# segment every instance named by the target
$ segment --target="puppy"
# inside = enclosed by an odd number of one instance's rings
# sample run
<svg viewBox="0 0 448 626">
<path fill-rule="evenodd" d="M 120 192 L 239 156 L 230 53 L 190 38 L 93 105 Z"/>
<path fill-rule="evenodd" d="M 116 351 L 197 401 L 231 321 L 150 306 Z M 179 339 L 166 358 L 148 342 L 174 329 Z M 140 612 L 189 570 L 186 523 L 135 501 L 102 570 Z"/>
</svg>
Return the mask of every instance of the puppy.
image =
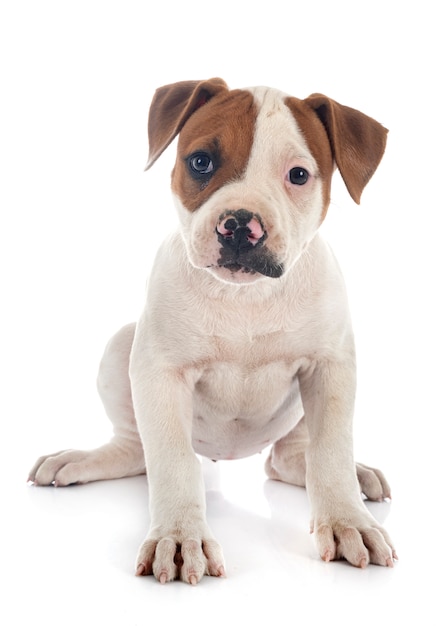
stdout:
<svg viewBox="0 0 448 626">
<path fill-rule="evenodd" d="M 343 279 L 335 258 L 317 232 L 329 208 L 332 174 L 337 166 L 353 200 L 359 204 L 362 191 L 379 164 L 385 149 L 387 130 L 370 117 L 318 93 L 301 100 L 267 87 L 230 90 L 222 79 L 185 81 L 158 88 L 149 109 L 149 168 L 178 134 L 177 156 L 172 175 L 172 190 L 180 224 L 179 231 L 160 248 L 149 283 L 147 301 L 139 321 L 120 330 L 109 342 L 100 366 L 98 389 L 115 430 L 112 441 L 92 451 L 70 450 L 39 458 L 29 476 L 36 485 L 64 485 L 147 473 L 150 493 L 150 528 L 137 556 L 136 575 L 152 574 L 162 583 L 178 578 L 194 585 L 205 575 L 225 576 L 223 553 L 207 525 L 204 486 L 198 454 L 214 460 L 242 458 L 272 446 L 265 466 L 269 478 L 307 487 L 312 511 L 311 526 L 321 558 L 325 561 L 343 558 L 359 568 L 371 563 L 392 567 L 396 555 L 389 537 L 364 506 L 362 493 L 370 500 L 382 500 L 391 494 L 382 472 L 356 463 L 353 458 L 352 421 L 355 391 L 355 348 Z"/>
</svg>

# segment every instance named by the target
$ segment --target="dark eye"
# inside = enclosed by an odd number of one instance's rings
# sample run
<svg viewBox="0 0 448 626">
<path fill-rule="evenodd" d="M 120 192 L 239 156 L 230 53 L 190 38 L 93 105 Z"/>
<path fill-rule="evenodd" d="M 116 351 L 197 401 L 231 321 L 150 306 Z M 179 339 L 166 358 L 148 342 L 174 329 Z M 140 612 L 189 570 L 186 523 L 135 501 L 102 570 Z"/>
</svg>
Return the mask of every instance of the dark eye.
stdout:
<svg viewBox="0 0 448 626">
<path fill-rule="evenodd" d="M 289 172 L 289 179 L 292 184 L 299 185 L 304 185 L 307 181 L 309 177 L 308 171 L 301 167 L 293 167 Z"/>
<path fill-rule="evenodd" d="M 194 176 L 199 177 L 205 176 L 209 176 L 213 173 L 214 169 L 214 165 L 213 161 L 209 155 L 204 152 L 198 152 L 189 157 L 188 162 L 191 171 Z"/>
</svg>

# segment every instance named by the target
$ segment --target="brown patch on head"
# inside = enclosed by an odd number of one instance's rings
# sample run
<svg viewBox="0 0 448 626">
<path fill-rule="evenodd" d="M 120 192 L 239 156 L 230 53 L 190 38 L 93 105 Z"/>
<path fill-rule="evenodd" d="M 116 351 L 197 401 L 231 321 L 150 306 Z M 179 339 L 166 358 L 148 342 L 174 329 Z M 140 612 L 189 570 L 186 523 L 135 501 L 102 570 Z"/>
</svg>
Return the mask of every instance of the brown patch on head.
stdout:
<svg viewBox="0 0 448 626">
<path fill-rule="evenodd" d="M 148 122 L 149 155 L 146 170 L 152 165 L 180 131 L 186 121 L 194 111 L 202 106 L 217 94 L 224 91 L 228 92 L 228 88 L 225 82 L 218 77 L 203 81 L 183 81 L 163 86 L 156 90 L 150 108 Z"/>
<path fill-rule="evenodd" d="M 292 97 L 285 97 L 285 103 L 289 108 L 307 144 L 316 161 L 319 170 L 318 175 L 322 183 L 323 205 L 322 219 L 325 217 L 330 201 L 331 180 L 334 169 L 334 163 L 331 148 L 327 134 L 321 122 L 313 110 L 302 100 Z"/>
<path fill-rule="evenodd" d="M 339 170 L 349 192 L 354 201 L 359 204 L 362 192 L 380 163 L 386 146 L 387 130 L 379 122 L 355 109 L 342 105 L 322 94 L 313 94 L 302 102 L 312 110 L 325 130 L 332 154 L 333 159 Z M 307 131 L 306 127 L 301 127 L 305 135 Z"/>
<path fill-rule="evenodd" d="M 245 172 L 253 141 L 257 108 L 251 93 L 244 90 L 234 90 L 216 95 L 193 113 L 183 127 L 178 139 L 177 159 L 172 175 L 172 189 L 187 209 L 193 211 L 199 207 L 216 191 L 230 181 L 239 179 Z M 190 169 L 190 156 L 201 152 L 213 160 L 213 170 L 211 175 L 196 176 Z"/>
</svg>

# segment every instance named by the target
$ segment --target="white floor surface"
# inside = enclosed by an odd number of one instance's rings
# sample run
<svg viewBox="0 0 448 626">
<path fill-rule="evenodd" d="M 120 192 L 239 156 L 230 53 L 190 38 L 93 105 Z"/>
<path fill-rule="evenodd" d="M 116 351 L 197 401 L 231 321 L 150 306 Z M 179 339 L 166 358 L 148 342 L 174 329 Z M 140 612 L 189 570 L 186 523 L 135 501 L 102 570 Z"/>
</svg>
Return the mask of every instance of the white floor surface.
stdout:
<svg viewBox="0 0 448 626">
<path fill-rule="evenodd" d="M 158 622 L 173 625 L 185 621 L 245 624 L 287 621 L 326 624 L 337 618 L 347 624 L 397 624 L 413 618 L 413 623 L 446 624 L 446 568 L 438 564 L 445 557 L 437 535 L 443 531 L 443 516 L 437 514 L 437 495 L 416 487 L 416 493 L 411 492 L 408 472 L 396 472 L 394 503 L 369 503 L 370 510 L 386 527 L 394 539 L 400 559 L 393 569 L 371 566 L 364 570 L 353 568 L 344 562 L 324 563 L 318 557 L 312 537 L 308 532 L 309 508 L 305 490 L 265 479 L 263 473 L 263 454 L 246 460 L 203 464 L 206 485 L 209 521 L 226 554 L 227 579 L 204 578 L 196 588 L 177 581 L 161 586 L 153 577 L 134 577 L 133 569 L 137 548 L 146 531 L 148 521 L 146 476 L 65 488 L 42 488 L 26 485 L 23 475 L 9 482 L 2 515 L 7 530 L 3 534 L 3 598 L 0 609 L 8 619 L 1 622 L 8 625 L 36 623 L 54 626 L 61 624 L 105 624 L 140 625 Z"/>
</svg>

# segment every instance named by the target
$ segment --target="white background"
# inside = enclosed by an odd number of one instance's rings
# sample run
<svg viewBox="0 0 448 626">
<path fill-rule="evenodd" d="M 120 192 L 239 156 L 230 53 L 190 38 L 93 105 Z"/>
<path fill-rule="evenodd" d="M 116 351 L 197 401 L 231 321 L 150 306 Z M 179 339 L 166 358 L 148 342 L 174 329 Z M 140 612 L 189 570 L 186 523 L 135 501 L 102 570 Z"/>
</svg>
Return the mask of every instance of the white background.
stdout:
<svg viewBox="0 0 448 626">
<path fill-rule="evenodd" d="M 446 503 L 446 285 L 446 177 L 447 173 L 446 19 L 442 1 L 378 1 L 177 2 L 4 0 L 0 8 L 0 99 L 1 409 L 1 551 L 3 624 L 145 624 L 160 620 L 170 625 L 185 620 L 243 624 L 256 619 L 309 620 L 316 624 L 342 619 L 348 624 L 391 624 L 413 618 L 432 624 L 446 623 Z M 161 587 L 151 578 L 133 577 L 134 557 L 148 526 L 145 477 L 60 489 L 27 486 L 27 472 L 37 456 L 67 447 L 93 447 L 109 439 L 110 429 L 95 391 L 96 367 L 106 340 L 118 327 L 140 315 L 145 283 L 158 244 L 177 223 L 168 190 L 173 150 L 168 150 L 150 172 L 145 174 L 147 110 L 154 90 L 163 83 L 222 76 L 232 88 L 266 83 L 302 98 L 317 90 L 374 117 L 390 129 L 387 153 L 363 196 L 362 207 L 355 206 L 336 174 L 332 205 L 323 228 L 345 270 L 358 346 L 359 382 L 355 427 L 357 459 L 383 468 L 393 487 L 393 503 L 370 506 L 393 537 L 400 560 L 393 570 L 371 566 L 362 572 L 343 563 L 322 564 L 308 533 L 308 504 L 304 490 L 264 480 L 262 457 L 205 467 L 210 521 L 226 552 L 228 579 L 207 579 L 194 589 L 180 582 Z"/>
</svg>

